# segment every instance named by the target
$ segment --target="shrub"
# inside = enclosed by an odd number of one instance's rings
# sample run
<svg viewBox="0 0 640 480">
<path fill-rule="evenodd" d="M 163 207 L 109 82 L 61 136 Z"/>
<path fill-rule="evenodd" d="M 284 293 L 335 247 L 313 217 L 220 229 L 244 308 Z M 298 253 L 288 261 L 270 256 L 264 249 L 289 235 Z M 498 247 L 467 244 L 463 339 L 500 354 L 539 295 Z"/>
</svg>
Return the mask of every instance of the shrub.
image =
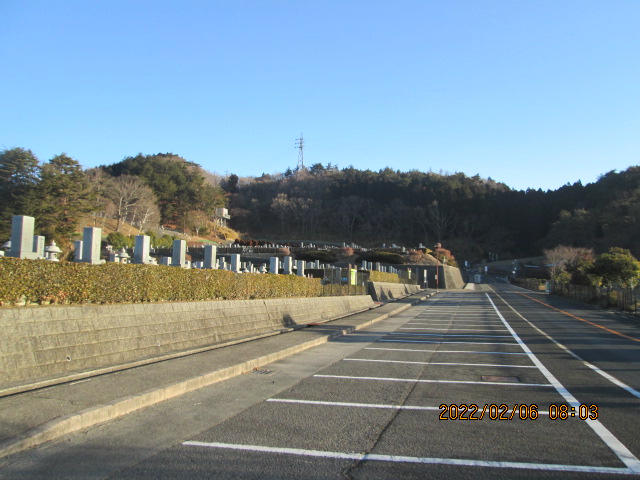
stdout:
<svg viewBox="0 0 640 480">
<path fill-rule="evenodd" d="M 287 275 L 236 274 L 232 272 L 219 270 L 189 270 L 175 267 L 144 265 L 127 265 L 111 263 L 102 265 L 63 262 L 57 263 L 40 260 L 25 260 L 3 257 L 0 261 L 0 304 L 17 304 L 23 300 L 29 303 L 127 303 L 142 302 L 258 299 L 294 297 L 315 297 L 321 295 L 322 287 L 319 280 Z"/>
<path fill-rule="evenodd" d="M 107 235 L 107 242 L 111 245 L 117 250 L 124 248 L 129 248 L 133 247 L 134 243 L 134 238 L 123 235 L 121 232 L 112 232 Z"/>
<path fill-rule="evenodd" d="M 398 275 L 394 273 L 390 273 L 375 271 L 370 271 L 369 281 L 373 282 L 392 283 L 402 283 Z"/>
</svg>

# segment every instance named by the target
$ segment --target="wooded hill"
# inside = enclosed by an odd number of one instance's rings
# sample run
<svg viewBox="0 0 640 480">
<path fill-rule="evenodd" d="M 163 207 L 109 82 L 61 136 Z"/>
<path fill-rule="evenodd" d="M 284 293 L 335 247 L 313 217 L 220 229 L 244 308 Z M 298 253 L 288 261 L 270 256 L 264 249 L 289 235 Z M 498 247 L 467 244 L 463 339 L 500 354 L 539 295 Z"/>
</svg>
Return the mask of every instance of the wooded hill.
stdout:
<svg viewBox="0 0 640 480">
<path fill-rule="evenodd" d="M 376 172 L 318 164 L 296 172 L 239 179 L 235 174 L 222 178 L 175 154 L 137 155 L 108 166 L 83 170 L 78 161 L 62 153 L 42 164 L 29 149 L 16 148 L 0 152 L 0 240 L 8 239 L 12 215 L 22 214 L 36 216 L 38 232 L 55 241 L 69 241 L 78 230 L 77 219 L 84 214 L 103 216 L 129 222 L 144 231 L 161 224 L 197 235 L 207 226 L 216 207 L 230 208 L 231 227 L 254 239 L 353 242 L 372 247 L 395 243 L 414 249 L 421 243 L 430 248 L 440 242 L 460 260 L 477 261 L 493 257 L 508 258 L 539 255 L 543 249 L 563 245 L 592 248 L 599 254 L 614 246 L 629 249 L 636 257 L 640 256 L 640 167 L 632 167 L 622 172 L 611 171 L 592 184 L 575 183 L 553 191 L 532 190 L 516 191 L 501 183 L 475 176 L 416 171 L 402 172 L 387 168 Z"/>
<path fill-rule="evenodd" d="M 377 172 L 347 168 L 324 167 L 318 164 L 309 169 L 280 176 L 266 175 L 241 184 L 231 195 L 230 208 L 235 228 L 257 238 L 310 239 L 331 239 L 377 246 L 394 243 L 415 247 L 421 242 L 429 248 L 439 241 L 460 259 L 476 260 L 487 259 L 490 251 L 502 258 L 538 255 L 542 250 L 559 244 L 589 247 L 601 252 L 613 246 L 628 248 L 638 257 L 640 250 L 640 167 L 633 167 L 623 172 L 610 171 L 593 184 L 583 185 L 579 182 L 553 191 L 532 190 L 516 191 L 503 184 L 477 176 L 469 177 L 461 173 L 449 174 L 426 173 L 417 171 L 399 172 L 388 168 Z"/>
</svg>

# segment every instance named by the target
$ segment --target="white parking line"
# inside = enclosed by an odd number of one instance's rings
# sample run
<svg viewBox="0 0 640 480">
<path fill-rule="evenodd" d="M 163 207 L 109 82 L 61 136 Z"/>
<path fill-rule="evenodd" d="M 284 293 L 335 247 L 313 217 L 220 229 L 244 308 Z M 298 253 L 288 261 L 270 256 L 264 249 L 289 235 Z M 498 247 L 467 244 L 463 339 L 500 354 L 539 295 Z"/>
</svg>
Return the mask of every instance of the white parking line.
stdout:
<svg viewBox="0 0 640 480">
<path fill-rule="evenodd" d="M 550 464 L 518 462 L 492 461 L 465 459 L 387 455 L 335 452 L 304 449 L 272 447 L 267 446 L 234 444 L 215 442 L 184 441 L 181 445 L 188 446 L 224 449 L 243 451 L 303 456 L 360 461 L 380 461 L 398 463 L 410 463 L 495 468 L 506 468 L 530 470 L 610 474 L 633 474 L 634 472 L 628 468 L 604 467 L 576 465 Z"/>
<path fill-rule="evenodd" d="M 519 355 L 526 356 L 527 354 L 523 352 L 506 352 L 484 351 L 453 350 L 440 350 L 436 349 L 432 350 L 422 349 L 398 348 L 369 347 L 368 347 L 365 347 L 365 350 L 380 350 L 389 351 L 412 352 L 422 352 L 445 353 L 455 353 L 482 354 L 505 355 Z"/>
<path fill-rule="evenodd" d="M 496 338 L 512 338 L 512 335 L 493 335 L 471 334 L 450 334 L 428 333 L 398 333 L 392 332 L 387 335 L 418 336 L 429 336 L 452 337 L 473 337 Z"/>
<path fill-rule="evenodd" d="M 411 364 L 432 365 L 466 366 L 494 367 L 519 368 L 538 368 L 533 365 L 525 366 L 527 365 L 515 365 L 493 364 L 485 364 L 463 363 L 428 362 L 408 361 L 382 360 L 372 359 L 344 358 L 344 361 L 376 362 L 381 363 Z"/>
<path fill-rule="evenodd" d="M 292 399 L 275 398 L 269 398 L 268 402 L 315 405 L 324 406 L 335 406 L 361 408 L 387 409 L 406 410 L 431 411 L 442 411 L 442 408 L 433 406 L 419 406 L 403 405 L 381 404 L 373 404 L 349 402 L 316 401 L 312 400 Z M 537 411 L 538 415 L 548 415 L 549 411 Z M 510 409 L 505 412 L 505 414 L 510 414 L 514 410 Z"/>
<path fill-rule="evenodd" d="M 389 340 L 382 339 L 375 341 L 378 342 L 401 343 L 412 343 L 435 344 L 455 344 L 466 345 L 464 344 L 473 345 L 499 345 L 514 346 L 518 346 L 518 343 L 500 342 L 466 342 L 462 341 L 456 342 L 436 341 L 422 340 L 409 340 L 397 339 Z"/>
<path fill-rule="evenodd" d="M 511 335 L 496 335 L 474 334 L 457 334 L 435 333 L 419 333 L 409 332 L 407 333 L 389 333 L 392 335 L 413 335 L 432 336 L 455 337 L 474 337 L 497 338 L 511 338 Z M 429 330 L 424 328 L 402 327 L 397 330 Z M 458 331 L 469 331 L 468 329 L 458 329 Z M 444 329 L 447 331 L 451 331 L 451 329 Z M 475 331 L 477 330 L 470 330 Z"/>
<path fill-rule="evenodd" d="M 518 312 L 510 305 L 505 301 L 511 310 L 542 335 L 555 344 L 560 348 L 581 362 L 586 366 L 621 388 L 625 390 L 632 395 L 640 399 L 640 391 L 637 390 L 623 382 L 609 373 L 602 370 L 589 362 L 585 360 L 562 344 L 557 341 L 526 318 Z M 494 292 L 500 299 L 504 301 L 504 299 L 494 291 Z"/>
<path fill-rule="evenodd" d="M 484 293 L 500 318 L 524 351 L 529 354 L 529 357 L 551 384 L 571 407 L 579 409 L 580 403 L 557 379 L 544 365 L 521 339 L 508 323 L 495 305 L 488 293 Z M 591 420 L 586 423 L 632 472 L 636 473 L 640 473 L 640 460 L 634 456 L 632 452 L 623 444 L 598 420 Z M 503 298 L 502 300 L 505 304 L 509 305 Z"/>
<path fill-rule="evenodd" d="M 450 322 L 409 322 L 404 325 L 421 325 L 438 326 L 442 325 L 444 326 L 461 325 L 471 327 L 496 326 L 503 326 L 502 322 L 494 322 L 472 323 Z"/>
<path fill-rule="evenodd" d="M 324 378 L 347 379 L 377 381 L 402 382 L 431 383 L 462 384 L 487 385 L 512 386 L 533 387 L 554 387 L 550 384 L 535 384 L 515 382 L 500 382 L 482 381 L 460 380 L 448 380 L 426 379 L 397 378 L 391 377 L 377 377 L 355 376 L 329 375 L 317 374 L 312 377 Z"/>
</svg>

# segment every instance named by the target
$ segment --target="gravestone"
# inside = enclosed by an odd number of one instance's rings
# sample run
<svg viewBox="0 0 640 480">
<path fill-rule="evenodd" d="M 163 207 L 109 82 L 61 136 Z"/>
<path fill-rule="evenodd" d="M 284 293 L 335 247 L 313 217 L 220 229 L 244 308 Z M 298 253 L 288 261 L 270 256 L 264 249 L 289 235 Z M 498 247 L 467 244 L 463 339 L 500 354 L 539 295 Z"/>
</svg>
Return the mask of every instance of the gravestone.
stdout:
<svg viewBox="0 0 640 480">
<path fill-rule="evenodd" d="M 278 257 L 270 257 L 270 262 L 269 273 L 272 274 L 278 274 L 279 272 L 279 268 L 280 264 L 279 259 Z"/>
<path fill-rule="evenodd" d="M 166 266 L 171 266 L 171 263 L 172 259 L 173 258 L 164 256 L 164 257 L 161 258 L 160 263 L 161 265 Z"/>
<path fill-rule="evenodd" d="M 291 256 L 286 256 L 284 259 L 284 263 L 283 267 L 285 275 L 289 275 L 293 274 L 293 260 Z"/>
<path fill-rule="evenodd" d="M 209 269 L 217 269 L 217 263 L 216 259 L 217 253 L 217 247 L 213 245 L 205 245 L 204 250 L 204 263 L 202 268 Z"/>
<path fill-rule="evenodd" d="M 297 263 L 297 275 L 300 276 L 305 276 L 305 263 L 307 263 L 303 260 L 298 260 Z"/>
<path fill-rule="evenodd" d="M 33 250 L 36 255 L 36 258 L 40 259 L 45 258 L 45 237 L 36 235 L 33 238 Z"/>
<path fill-rule="evenodd" d="M 151 264 L 150 253 L 150 237 L 145 235 L 138 235 L 135 237 L 134 258 L 134 264 Z"/>
<path fill-rule="evenodd" d="M 75 254 L 74 258 L 74 262 L 82 262 L 83 260 L 83 241 L 79 240 L 74 242 L 74 254 Z"/>
<path fill-rule="evenodd" d="M 240 261 L 240 254 L 232 254 L 231 257 L 231 271 L 235 272 L 236 273 L 240 273 L 241 268 Z"/>
<path fill-rule="evenodd" d="M 171 266 L 186 267 L 186 241 L 177 239 L 173 241 L 173 245 L 171 261 Z"/>
<path fill-rule="evenodd" d="M 38 257 L 36 251 L 34 251 L 34 227 L 35 221 L 34 217 L 18 215 L 12 217 L 11 242 L 11 246 L 7 256 L 10 257 L 28 259 L 37 259 Z"/>
<path fill-rule="evenodd" d="M 83 231 L 82 253 L 81 260 L 83 263 L 97 264 L 101 263 L 100 259 L 101 247 L 101 228 L 93 227 L 85 227 Z"/>
</svg>

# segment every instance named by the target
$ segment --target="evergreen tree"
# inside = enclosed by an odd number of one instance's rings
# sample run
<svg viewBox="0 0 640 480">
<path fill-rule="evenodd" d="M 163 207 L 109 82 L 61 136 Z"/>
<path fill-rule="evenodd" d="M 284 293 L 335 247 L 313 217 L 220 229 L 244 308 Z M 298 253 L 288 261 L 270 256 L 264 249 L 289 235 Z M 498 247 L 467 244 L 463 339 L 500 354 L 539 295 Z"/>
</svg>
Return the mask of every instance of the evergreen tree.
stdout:
<svg viewBox="0 0 640 480">
<path fill-rule="evenodd" d="M 21 148 L 14 148 L 0 151 L 0 238 L 6 238 L 10 237 L 11 220 L 14 215 L 34 215 L 37 197 L 34 191 L 39 181 L 39 161 L 32 151 Z"/>
<path fill-rule="evenodd" d="M 37 189 L 39 201 L 35 214 L 39 230 L 48 240 L 55 240 L 60 243 L 65 244 L 71 240 L 78 228 L 78 214 L 87 213 L 95 209 L 95 204 L 93 200 L 93 193 L 90 187 L 89 182 L 79 163 L 74 159 L 63 153 L 54 157 L 41 167 L 40 182 Z"/>
</svg>

